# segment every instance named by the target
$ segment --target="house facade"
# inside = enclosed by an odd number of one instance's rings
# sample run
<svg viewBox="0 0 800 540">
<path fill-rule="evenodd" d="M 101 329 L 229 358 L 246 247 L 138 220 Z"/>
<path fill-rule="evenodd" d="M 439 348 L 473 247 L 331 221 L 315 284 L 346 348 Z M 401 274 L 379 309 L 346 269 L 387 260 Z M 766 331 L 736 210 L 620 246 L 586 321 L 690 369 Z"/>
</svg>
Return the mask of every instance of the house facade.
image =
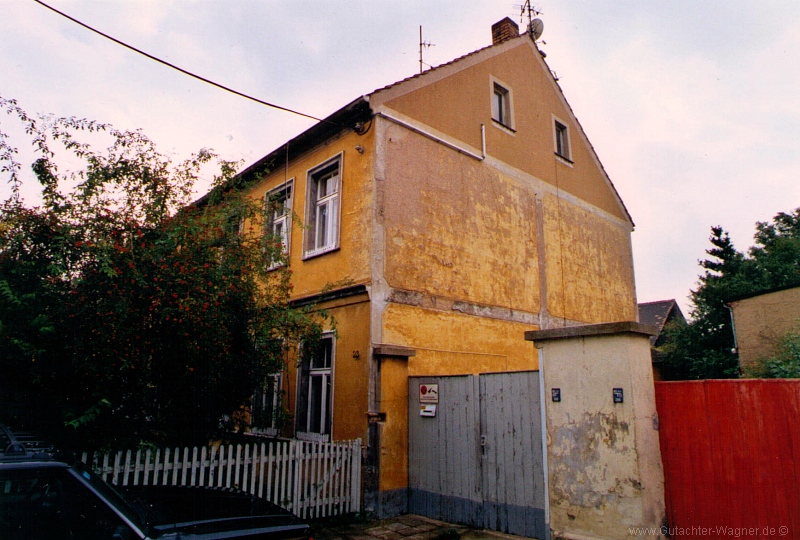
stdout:
<svg viewBox="0 0 800 540">
<path fill-rule="evenodd" d="M 765 359 L 775 354 L 781 339 L 789 333 L 800 331 L 800 286 L 789 286 L 759 292 L 731 299 L 727 304 L 731 310 L 736 342 L 740 365 L 744 373 L 748 373 L 757 367 Z"/>
<path fill-rule="evenodd" d="M 408 377 L 534 370 L 538 367 L 536 352 L 523 338 L 525 331 L 637 319 L 631 243 L 632 221 L 532 37 L 507 18 L 493 27 L 494 44 L 451 62 L 362 96 L 240 173 L 251 196 L 271 202 L 265 225 L 284 240 L 293 277 L 293 303 L 323 308 L 336 320 L 318 353 L 305 364 L 290 361 L 286 371 L 273 381 L 291 420 L 282 434 L 311 439 L 363 439 L 366 509 L 385 515 L 404 511 L 408 479 Z"/>
</svg>

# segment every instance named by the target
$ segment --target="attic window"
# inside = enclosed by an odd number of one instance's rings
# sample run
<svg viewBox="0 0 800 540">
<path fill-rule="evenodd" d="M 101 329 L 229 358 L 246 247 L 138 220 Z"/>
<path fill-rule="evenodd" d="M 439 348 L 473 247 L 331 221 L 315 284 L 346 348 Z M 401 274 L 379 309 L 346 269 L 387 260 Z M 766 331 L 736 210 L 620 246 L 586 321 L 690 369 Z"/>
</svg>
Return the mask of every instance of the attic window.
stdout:
<svg viewBox="0 0 800 540">
<path fill-rule="evenodd" d="M 556 155 L 572 163 L 570 148 L 568 127 L 563 123 L 558 120 L 554 120 L 554 133 L 555 151 Z"/>
<path fill-rule="evenodd" d="M 513 121 L 511 97 L 511 91 L 505 86 L 496 81 L 492 81 L 492 119 L 502 126 L 513 130 Z"/>
</svg>

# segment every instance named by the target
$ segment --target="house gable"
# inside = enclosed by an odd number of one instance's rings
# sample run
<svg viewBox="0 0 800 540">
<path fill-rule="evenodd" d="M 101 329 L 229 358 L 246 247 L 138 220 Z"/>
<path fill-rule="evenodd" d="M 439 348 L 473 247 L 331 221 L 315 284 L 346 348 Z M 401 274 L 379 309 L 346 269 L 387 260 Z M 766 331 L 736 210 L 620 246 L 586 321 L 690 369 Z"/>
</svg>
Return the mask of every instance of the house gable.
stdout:
<svg viewBox="0 0 800 540">
<path fill-rule="evenodd" d="M 631 218 L 535 44 L 526 34 L 494 46 L 488 47 L 422 74 L 376 91 L 369 96 L 370 106 L 377 113 L 384 112 L 422 123 L 427 127 L 466 146 L 479 155 L 485 146 L 487 159 L 503 163 L 544 182 L 556 191 L 563 191 L 633 226 Z M 494 120 L 493 100 L 497 88 L 507 91 L 511 117 L 507 123 Z M 570 154 L 564 159 L 556 154 L 556 124 L 566 127 Z"/>
</svg>

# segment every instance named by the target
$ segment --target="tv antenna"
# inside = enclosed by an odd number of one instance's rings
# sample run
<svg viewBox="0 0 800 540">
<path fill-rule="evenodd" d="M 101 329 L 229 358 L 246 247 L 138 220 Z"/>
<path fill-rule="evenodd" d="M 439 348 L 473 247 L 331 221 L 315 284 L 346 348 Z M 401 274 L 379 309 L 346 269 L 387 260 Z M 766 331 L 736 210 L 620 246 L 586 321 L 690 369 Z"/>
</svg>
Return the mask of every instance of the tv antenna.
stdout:
<svg viewBox="0 0 800 540">
<path fill-rule="evenodd" d="M 521 21 L 527 14 L 528 23 L 527 30 L 530 34 L 533 40 L 536 41 L 541 37 L 544 27 L 543 21 L 537 17 L 543 13 L 531 4 L 531 0 L 525 0 L 524 4 L 520 5 L 520 17 Z"/>
<path fill-rule="evenodd" d="M 423 50 L 429 48 L 436 45 L 429 42 L 423 41 L 422 26 L 420 24 L 419 31 L 419 55 L 420 73 L 422 73 L 424 69 L 424 66 L 433 67 L 423 62 Z"/>
</svg>

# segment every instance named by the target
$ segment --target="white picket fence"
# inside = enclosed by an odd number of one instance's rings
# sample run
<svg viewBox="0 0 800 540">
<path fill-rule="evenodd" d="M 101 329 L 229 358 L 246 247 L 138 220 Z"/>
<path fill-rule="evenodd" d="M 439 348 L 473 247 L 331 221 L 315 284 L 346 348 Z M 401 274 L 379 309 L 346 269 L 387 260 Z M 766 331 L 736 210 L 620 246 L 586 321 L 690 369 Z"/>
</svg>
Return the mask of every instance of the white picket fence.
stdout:
<svg viewBox="0 0 800 540">
<path fill-rule="evenodd" d="M 361 439 L 329 443 L 294 440 L 276 440 L 246 444 L 226 445 L 196 448 L 120 451 L 113 453 L 83 453 L 81 461 L 91 465 L 104 481 L 116 485 L 164 485 L 230 487 L 251 493 L 286 508 L 302 518 L 315 518 L 339 515 L 360 511 L 361 487 Z"/>
</svg>

